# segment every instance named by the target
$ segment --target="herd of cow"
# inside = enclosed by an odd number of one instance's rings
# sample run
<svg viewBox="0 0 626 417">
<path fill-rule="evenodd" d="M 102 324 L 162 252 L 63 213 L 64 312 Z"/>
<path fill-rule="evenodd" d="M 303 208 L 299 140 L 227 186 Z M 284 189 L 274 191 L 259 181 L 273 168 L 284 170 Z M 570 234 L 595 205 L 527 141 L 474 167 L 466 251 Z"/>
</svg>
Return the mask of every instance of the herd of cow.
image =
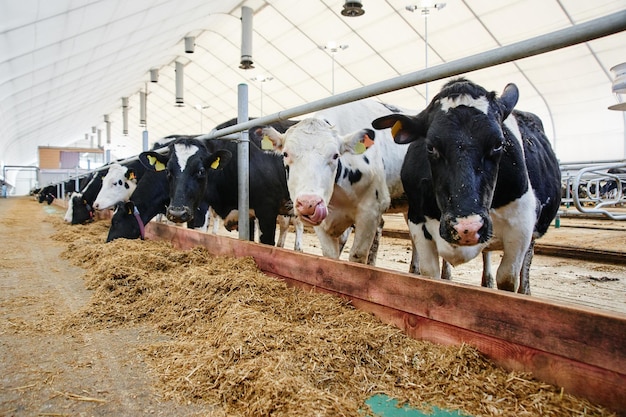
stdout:
<svg viewBox="0 0 626 417">
<path fill-rule="evenodd" d="M 292 220 L 297 234 L 295 250 L 299 250 L 303 224 L 314 226 L 324 256 L 338 258 L 350 233 L 355 233 L 349 260 L 374 265 L 385 212 L 399 207 L 405 213 L 413 245 L 410 271 L 421 275 L 451 279 L 450 268 L 483 254 L 483 286 L 494 287 L 489 255 L 494 249 L 504 252 L 495 277 L 496 288 L 530 294 L 529 273 L 535 239 L 543 235 L 558 212 L 562 190 L 559 165 L 537 116 L 514 109 L 520 95 L 516 86 L 510 83 L 499 96 L 461 77 L 448 82 L 421 113 L 413 116 L 395 107 L 367 99 L 324 110 L 313 117 L 250 128 L 249 199 L 251 225 L 258 224 L 260 243 L 275 245 L 277 218 L 282 230 L 279 245 L 284 244 L 284 231 Z M 194 136 L 173 135 L 158 143 L 152 151 L 142 152 L 134 162 L 108 165 L 108 169 L 95 172 L 72 194 L 65 220 L 73 224 L 89 222 L 95 210 L 114 209 L 107 240 L 143 237 L 144 225 L 160 213 L 171 221 L 197 228 L 206 228 L 210 212 L 222 219 L 226 228 L 236 227 L 237 193 L 237 145 L 229 140 L 200 140 Z M 53 191 L 42 189 L 39 201 L 49 200 Z M 218 129 L 236 123 L 234 119 L 216 127 Z"/>
</svg>

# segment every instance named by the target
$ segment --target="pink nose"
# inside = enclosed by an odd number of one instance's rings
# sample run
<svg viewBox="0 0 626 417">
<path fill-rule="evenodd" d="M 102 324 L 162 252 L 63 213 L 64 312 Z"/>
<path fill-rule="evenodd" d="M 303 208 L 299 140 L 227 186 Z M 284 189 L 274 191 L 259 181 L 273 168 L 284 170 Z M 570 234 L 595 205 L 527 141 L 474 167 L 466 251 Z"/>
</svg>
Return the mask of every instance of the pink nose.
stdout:
<svg viewBox="0 0 626 417">
<path fill-rule="evenodd" d="M 295 202 L 296 213 L 305 221 L 313 225 L 318 225 L 328 216 L 328 210 L 322 198 L 315 195 L 300 195 Z"/>
<path fill-rule="evenodd" d="M 453 227 L 458 235 L 457 243 L 461 245 L 474 245 L 479 243 L 480 236 L 479 231 L 483 227 L 484 223 L 482 219 L 479 215 L 473 215 L 463 218 L 457 219 L 457 223 Z"/>
<path fill-rule="evenodd" d="M 319 196 L 313 195 L 300 195 L 296 200 L 296 208 L 297 212 L 304 216 L 310 216 L 314 214 L 317 206 L 323 201 Z"/>
</svg>

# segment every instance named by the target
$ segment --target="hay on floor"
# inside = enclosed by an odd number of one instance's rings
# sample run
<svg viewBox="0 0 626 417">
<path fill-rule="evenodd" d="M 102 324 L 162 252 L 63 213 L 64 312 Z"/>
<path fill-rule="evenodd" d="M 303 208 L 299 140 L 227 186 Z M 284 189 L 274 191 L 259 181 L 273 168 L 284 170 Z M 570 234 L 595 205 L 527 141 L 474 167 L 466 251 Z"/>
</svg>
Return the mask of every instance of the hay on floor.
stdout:
<svg viewBox="0 0 626 417">
<path fill-rule="evenodd" d="M 200 402 L 216 405 L 216 415 L 241 416 L 362 416 L 366 399 L 375 394 L 384 393 L 416 408 L 427 410 L 431 406 L 460 411 L 473 416 L 607 416 L 612 414 L 604 409 L 562 392 L 559 388 L 533 380 L 529 375 L 506 371 L 495 366 L 470 346 L 443 346 L 411 339 L 396 328 L 383 324 L 373 316 L 355 309 L 346 301 L 337 297 L 287 287 L 285 283 L 262 274 L 251 258 L 213 257 L 203 247 L 185 251 L 175 250 L 169 243 L 156 241 L 120 240 L 104 244 L 108 223 L 101 220 L 95 224 L 77 227 L 60 224 L 55 239 L 68 242 L 64 257 L 85 268 L 85 281 L 94 294 L 91 302 L 83 311 L 66 321 L 66 330 L 71 331 L 119 326 L 152 325 L 167 336 L 163 342 L 145 345 L 142 349 L 158 384 L 155 388 L 166 398 L 183 402 Z"/>
</svg>

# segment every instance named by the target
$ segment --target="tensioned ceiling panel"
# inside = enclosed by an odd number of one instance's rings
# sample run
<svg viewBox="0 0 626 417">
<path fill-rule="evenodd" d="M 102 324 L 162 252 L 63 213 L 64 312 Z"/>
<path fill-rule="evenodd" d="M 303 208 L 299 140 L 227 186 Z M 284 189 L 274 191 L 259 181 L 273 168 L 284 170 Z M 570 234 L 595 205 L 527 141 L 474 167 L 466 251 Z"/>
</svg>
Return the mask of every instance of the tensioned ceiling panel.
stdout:
<svg viewBox="0 0 626 417">
<path fill-rule="evenodd" d="M 93 127 L 104 132 L 104 115 L 111 117 L 112 144 L 102 144 L 115 157 L 133 156 L 141 151 L 143 126 L 139 126 L 139 92 L 148 88 L 148 127 L 150 142 L 172 133 L 199 133 L 237 115 L 237 85 L 248 83 L 250 116 L 272 113 L 331 95 L 333 82 L 338 93 L 425 68 L 426 37 L 428 39 L 428 66 L 431 67 L 626 9 L 625 0 L 600 0 L 586 3 L 579 0 L 447 0 L 442 10 L 431 10 L 427 23 L 419 10 L 410 13 L 405 7 L 418 1 L 364 0 L 365 15 L 353 18 L 340 15 L 345 0 L 187 0 L 183 2 L 172 0 L 22 0 L 0 2 L 0 163 L 18 165 L 37 163 L 37 145 L 62 146 L 85 143 L 85 134 L 91 139 Z M 470 78 L 499 93 L 509 81 L 517 83 L 521 91 L 519 106 L 541 116 L 562 160 L 611 159 L 624 154 L 624 114 L 605 109 L 616 101 L 611 92 L 611 67 L 624 61 L 625 32 L 582 45 L 465 74 Z M 241 5 L 253 8 L 253 70 L 240 70 Z M 418 111 L 425 106 L 426 86 L 422 85 L 382 95 L 379 99 Z M 184 107 L 175 107 L 175 59 L 185 64 Z M 121 97 L 129 97 L 129 134 L 122 135 Z M 330 41 L 350 46 L 332 56 L 322 47 Z M 184 53 L 183 37 L 196 36 L 195 53 Z M 428 94 L 431 99 L 446 79 L 428 84 Z M 159 70 L 159 81 L 151 84 L 149 74 L 151 67 Z M 274 78 L 264 83 L 252 80 L 257 74 Z"/>
</svg>

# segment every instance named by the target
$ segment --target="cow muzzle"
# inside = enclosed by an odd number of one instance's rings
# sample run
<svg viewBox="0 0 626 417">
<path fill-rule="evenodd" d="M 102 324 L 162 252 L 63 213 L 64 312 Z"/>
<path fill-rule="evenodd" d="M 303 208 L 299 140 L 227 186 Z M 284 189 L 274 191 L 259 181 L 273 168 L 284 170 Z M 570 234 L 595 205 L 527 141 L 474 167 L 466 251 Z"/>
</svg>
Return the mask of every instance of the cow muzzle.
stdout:
<svg viewBox="0 0 626 417">
<path fill-rule="evenodd" d="M 484 243 L 490 239 L 490 229 L 488 221 L 483 217 L 477 214 L 471 216 L 442 219 L 441 230 L 441 236 L 450 243 L 461 246 L 471 246 Z"/>
<path fill-rule="evenodd" d="M 315 226 L 319 225 L 328 215 L 328 210 L 322 198 L 315 195 L 301 195 L 296 199 L 295 206 L 296 213 L 298 214 L 303 221 Z"/>
<path fill-rule="evenodd" d="M 187 206 L 177 207 L 169 206 L 166 211 L 166 215 L 167 219 L 175 223 L 182 223 L 191 221 L 193 218 L 193 214 L 191 209 Z"/>
</svg>

